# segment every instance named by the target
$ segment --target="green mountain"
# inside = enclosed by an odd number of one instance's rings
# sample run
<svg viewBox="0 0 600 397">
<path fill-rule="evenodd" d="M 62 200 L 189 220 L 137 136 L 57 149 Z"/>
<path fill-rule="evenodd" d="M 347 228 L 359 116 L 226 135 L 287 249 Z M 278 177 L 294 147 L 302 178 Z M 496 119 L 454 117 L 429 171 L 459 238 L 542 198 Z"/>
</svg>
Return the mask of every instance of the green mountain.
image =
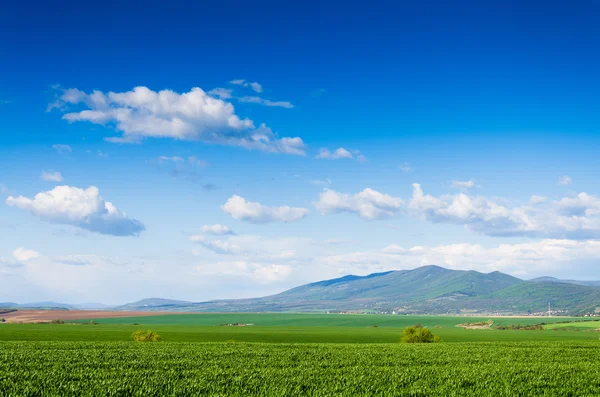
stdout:
<svg viewBox="0 0 600 397">
<path fill-rule="evenodd" d="M 197 303 L 154 299 L 142 301 L 119 307 L 123 310 L 238 312 L 320 312 L 331 311 L 360 312 L 392 312 L 408 314 L 526 314 L 547 312 L 549 303 L 554 314 L 564 314 L 579 315 L 600 310 L 600 287 L 594 286 L 593 282 L 580 282 L 588 285 L 581 285 L 576 282 L 545 278 L 527 281 L 498 272 L 486 273 L 452 270 L 436 266 L 425 266 L 412 270 L 391 271 L 362 276 L 351 275 L 300 286 L 276 295 L 251 299 L 223 300 Z"/>
</svg>

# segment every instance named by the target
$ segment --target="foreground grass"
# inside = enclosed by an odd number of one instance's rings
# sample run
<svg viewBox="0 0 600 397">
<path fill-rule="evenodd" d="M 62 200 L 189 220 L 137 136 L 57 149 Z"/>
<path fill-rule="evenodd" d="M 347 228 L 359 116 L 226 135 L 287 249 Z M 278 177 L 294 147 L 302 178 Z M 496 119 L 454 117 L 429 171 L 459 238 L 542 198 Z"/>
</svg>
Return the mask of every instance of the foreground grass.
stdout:
<svg viewBox="0 0 600 397">
<path fill-rule="evenodd" d="M 426 345 L 375 344 L 304 344 L 194 343 L 166 343 L 144 344 L 129 342 L 0 342 L 0 395 L 37 396 L 90 396 L 94 395 L 121 396 L 224 396 L 300 396 L 457 396 L 524 396 L 535 395 L 558 396 L 595 396 L 600 394 L 600 346 L 597 342 L 446 343 Z"/>
<path fill-rule="evenodd" d="M 398 343 L 403 329 L 396 327 L 374 327 L 298 326 L 249 326 L 245 327 L 166 325 L 157 324 L 150 326 L 145 325 L 81 324 L 0 324 L 0 341 L 129 341 L 133 331 L 151 329 L 159 333 L 165 343 L 176 342 L 224 342 L 228 341 L 274 343 Z M 435 334 L 440 336 L 446 342 L 545 341 L 598 340 L 600 336 L 599 332 L 570 330 L 566 331 L 552 330 L 529 331 L 521 330 L 470 330 L 456 327 L 452 324 L 448 326 L 437 326 L 430 328 Z"/>
</svg>

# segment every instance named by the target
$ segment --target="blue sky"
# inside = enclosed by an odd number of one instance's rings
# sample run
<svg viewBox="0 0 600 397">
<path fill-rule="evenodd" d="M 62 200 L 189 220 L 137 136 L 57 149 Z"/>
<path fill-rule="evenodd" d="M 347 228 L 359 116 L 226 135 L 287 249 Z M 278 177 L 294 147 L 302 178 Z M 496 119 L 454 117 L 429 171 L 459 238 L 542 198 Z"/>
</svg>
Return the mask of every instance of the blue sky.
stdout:
<svg viewBox="0 0 600 397">
<path fill-rule="evenodd" d="M 0 16 L 0 73 L 0 236 L 0 281 L 4 286 L 0 300 L 122 303 L 150 296 L 195 300 L 265 295 L 324 278 L 433 264 L 459 269 L 498 270 L 525 278 L 543 275 L 600 280 L 600 195 L 597 179 L 600 163 L 598 48 L 600 28 L 594 19 L 600 10 L 592 1 L 570 4 L 523 2 L 413 4 L 393 2 L 330 4 L 307 2 L 300 4 L 223 2 L 216 4 L 171 2 L 152 6 L 139 2 L 27 6 L 11 1 Z"/>
</svg>

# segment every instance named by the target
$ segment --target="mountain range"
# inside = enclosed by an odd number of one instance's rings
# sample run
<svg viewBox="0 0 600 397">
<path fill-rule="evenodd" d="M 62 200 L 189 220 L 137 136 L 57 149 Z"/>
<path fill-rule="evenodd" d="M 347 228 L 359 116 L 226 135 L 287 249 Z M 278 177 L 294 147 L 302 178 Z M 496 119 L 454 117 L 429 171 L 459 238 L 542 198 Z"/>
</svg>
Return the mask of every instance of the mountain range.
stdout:
<svg viewBox="0 0 600 397">
<path fill-rule="evenodd" d="M 452 270 L 432 265 L 409 270 L 390 271 L 362 276 L 350 275 L 334 279 L 321 281 L 300 286 L 275 295 L 259 298 L 194 302 L 155 298 L 146 299 L 111 308 L 111 310 L 128 311 L 248 312 L 381 312 L 403 314 L 536 314 L 546 313 L 550 309 L 554 315 L 583 315 L 587 313 L 600 313 L 600 281 L 562 280 L 550 277 L 542 277 L 530 280 L 523 280 L 500 272 L 484 273 L 473 271 Z M 102 304 L 74 305 L 46 302 L 35 304 L 19 305 L 10 303 L 0 303 L 0 307 L 24 308 L 99 309 L 109 309 Z"/>
</svg>

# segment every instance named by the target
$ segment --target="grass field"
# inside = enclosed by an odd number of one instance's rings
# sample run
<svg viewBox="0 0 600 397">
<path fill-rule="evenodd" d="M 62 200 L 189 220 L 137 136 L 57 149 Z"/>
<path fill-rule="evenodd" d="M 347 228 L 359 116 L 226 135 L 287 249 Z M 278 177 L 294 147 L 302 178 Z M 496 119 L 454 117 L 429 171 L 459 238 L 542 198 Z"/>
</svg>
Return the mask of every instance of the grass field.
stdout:
<svg viewBox="0 0 600 397">
<path fill-rule="evenodd" d="M 166 316 L 162 315 L 141 317 L 132 317 L 93 319 L 98 324 L 120 324 L 165 325 L 212 326 L 223 324 L 241 323 L 259 326 L 280 326 L 303 327 L 309 326 L 332 327 L 367 327 L 375 325 L 382 327 L 392 327 L 401 328 L 419 323 L 424 326 L 433 327 L 437 326 L 452 327 L 459 323 L 485 321 L 490 317 L 440 316 L 413 315 L 409 316 L 391 315 L 330 314 L 267 313 L 211 313 L 195 314 L 174 314 Z M 583 320 L 579 317 L 498 317 L 493 319 L 495 325 L 509 325 L 518 323 L 524 325 L 555 322 Z M 90 322 L 89 318 L 80 322 Z"/>
<path fill-rule="evenodd" d="M 462 317 L 281 314 L 183 314 L 178 315 L 106 319 L 60 324 L 0 324 L 0 396 L 225 396 L 477 396 L 481 395 L 500 396 L 600 396 L 600 332 L 593 331 L 599 322 L 549 323 L 544 330 L 461 329 L 457 324 L 484 321 L 489 318 Z M 428 327 L 443 339 L 442 343 L 409 345 L 399 343 L 402 328 L 419 323 Z M 495 325 L 532 324 L 583 320 L 563 318 L 494 318 Z M 162 336 L 163 342 L 143 344 L 131 341 L 131 333 L 141 329 L 152 329 Z M 251 326 L 219 326 L 231 323 L 256 324 Z"/>
<path fill-rule="evenodd" d="M 527 396 L 534 395 L 557 396 L 597 396 L 600 392 L 599 342 L 444 343 L 427 345 L 379 344 L 310 344 L 174 343 L 140 344 L 130 342 L 0 342 L 0 395 L 13 396 L 164 396 L 307 396 Z"/>
<path fill-rule="evenodd" d="M 275 343 L 398 343 L 402 328 L 419 323 L 430 328 L 446 342 L 542 341 L 575 340 L 598 340 L 600 334 L 573 329 L 564 331 L 542 330 L 537 331 L 511 330 L 475 330 L 456 327 L 460 323 L 484 321 L 488 318 L 466 317 L 419 316 L 351 315 L 275 314 L 183 314 L 177 315 L 105 319 L 94 319 L 95 325 L 91 325 L 89 319 L 67 324 L 0 324 L 0 341 L 128 341 L 133 331 L 141 329 L 151 329 L 159 333 L 165 342 L 225 342 L 229 341 Z M 581 320 L 581 318 L 494 318 L 494 325 L 537 324 L 541 322 Z M 233 323 L 255 324 L 251 326 L 218 326 Z"/>
</svg>

